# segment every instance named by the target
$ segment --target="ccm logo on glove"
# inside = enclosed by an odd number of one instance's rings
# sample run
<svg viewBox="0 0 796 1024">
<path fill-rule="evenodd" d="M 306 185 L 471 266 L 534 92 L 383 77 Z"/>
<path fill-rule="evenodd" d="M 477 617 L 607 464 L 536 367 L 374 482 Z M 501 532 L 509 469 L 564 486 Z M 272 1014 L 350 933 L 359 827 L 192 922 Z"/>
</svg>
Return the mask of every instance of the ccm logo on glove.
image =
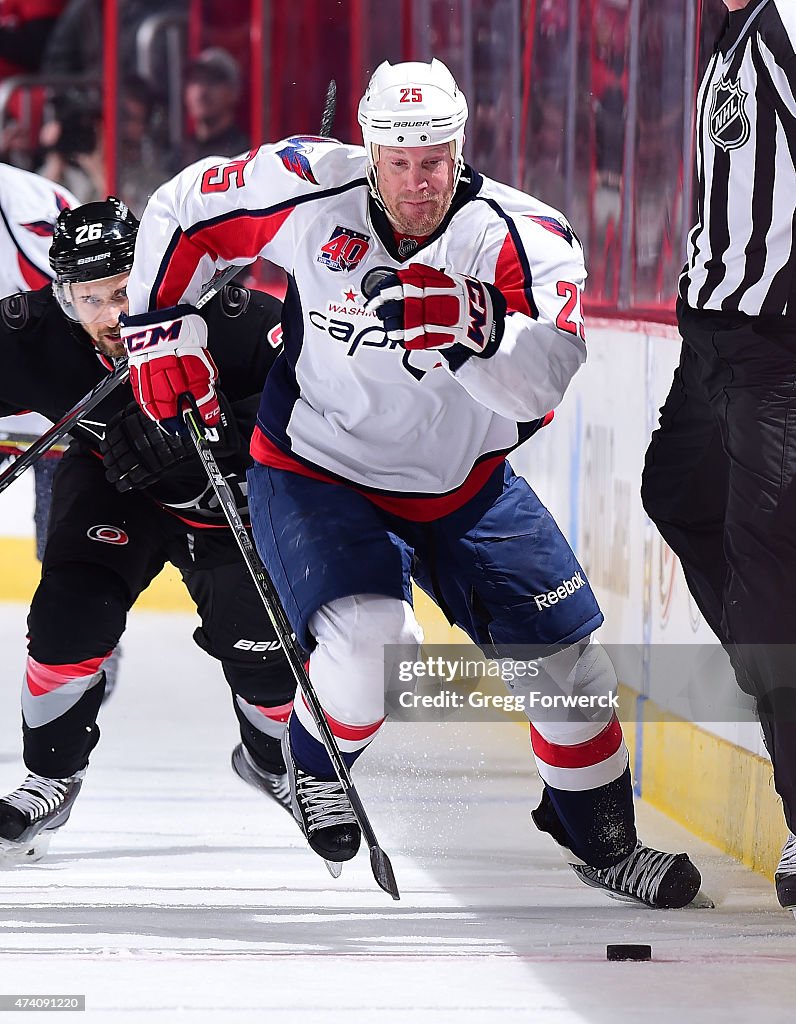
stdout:
<svg viewBox="0 0 796 1024">
<path fill-rule="evenodd" d="M 125 335 L 125 344 L 129 354 L 140 351 L 167 341 L 176 341 L 179 337 L 182 327 L 181 319 L 166 325 L 158 324 L 146 330 L 137 333 Z"/>
<path fill-rule="evenodd" d="M 141 315 L 120 317 L 121 335 L 128 352 L 131 385 L 137 402 L 150 420 L 163 423 L 166 429 L 177 432 L 182 428 L 182 413 L 183 395 L 191 396 L 205 424 L 212 427 L 219 422 L 220 408 L 215 389 L 218 373 L 215 363 L 207 350 L 207 325 L 193 307 L 185 305 Z"/>
<path fill-rule="evenodd" d="M 442 349 L 451 369 L 455 370 L 473 355 L 488 359 L 496 352 L 502 339 L 506 312 L 506 302 L 499 290 L 492 285 L 462 274 L 443 271 L 421 264 L 413 264 L 404 269 L 394 271 L 379 267 L 365 275 L 362 288 L 368 300 L 366 308 L 375 312 L 384 325 L 388 338 L 399 343 L 407 350 Z"/>
<path fill-rule="evenodd" d="M 484 347 L 486 340 L 484 334 L 487 319 L 488 305 L 483 284 L 476 279 L 466 278 L 464 283 L 470 302 L 469 314 L 470 322 L 467 334 L 469 340 L 480 349 Z"/>
</svg>

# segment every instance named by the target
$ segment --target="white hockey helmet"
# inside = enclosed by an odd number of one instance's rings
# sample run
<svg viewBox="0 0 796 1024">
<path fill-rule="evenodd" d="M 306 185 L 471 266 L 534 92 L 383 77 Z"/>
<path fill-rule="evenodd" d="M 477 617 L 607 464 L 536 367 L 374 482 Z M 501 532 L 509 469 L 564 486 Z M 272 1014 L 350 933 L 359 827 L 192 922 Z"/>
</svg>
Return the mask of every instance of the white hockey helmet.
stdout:
<svg viewBox="0 0 796 1024">
<path fill-rule="evenodd" d="M 468 109 L 467 102 L 446 65 L 436 58 L 429 62 L 406 62 L 392 65 L 386 60 L 374 72 L 358 108 L 358 117 L 368 158 L 368 179 L 374 196 L 379 199 L 376 169 L 379 145 L 410 148 L 450 143 L 454 166 L 454 189 L 464 166 L 462 153 Z"/>
</svg>

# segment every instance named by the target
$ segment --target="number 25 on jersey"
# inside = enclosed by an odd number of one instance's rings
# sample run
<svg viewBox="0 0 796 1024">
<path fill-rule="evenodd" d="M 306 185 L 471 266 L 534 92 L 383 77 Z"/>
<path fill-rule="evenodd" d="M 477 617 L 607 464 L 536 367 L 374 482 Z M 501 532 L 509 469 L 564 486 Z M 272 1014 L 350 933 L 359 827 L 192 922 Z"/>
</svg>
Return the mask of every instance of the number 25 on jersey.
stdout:
<svg viewBox="0 0 796 1024">
<path fill-rule="evenodd" d="M 556 318 L 556 325 L 558 329 L 579 337 L 585 343 L 585 331 L 583 321 L 581 299 L 581 291 L 574 283 L 560 280 L 557 284 L 557 294 L 565 301 Z"/>
</svg>

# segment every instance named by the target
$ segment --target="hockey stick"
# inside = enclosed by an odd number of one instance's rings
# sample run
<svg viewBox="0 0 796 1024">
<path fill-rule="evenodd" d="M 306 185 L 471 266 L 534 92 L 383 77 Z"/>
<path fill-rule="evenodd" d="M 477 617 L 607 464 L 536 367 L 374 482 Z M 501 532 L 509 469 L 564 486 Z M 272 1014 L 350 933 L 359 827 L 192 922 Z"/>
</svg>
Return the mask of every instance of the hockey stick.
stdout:
<svg viewBox="0 0 796 1024">
<path fill-rule="evenodd" d="M 297 684 L 301 690 L 334 768 L 339 781 L 356 817 L 369 848 L 372 872 L 379 886 L 397 901 L 400 896 L 390 860 L 379 844 L 366 812 L 343 759 L 296 645 L 293 633 L 278 597 L 243 524 L 232 492 L 219 468 L 206 439 L 195 409 L 190 406 L 182 412 L 191 438 L 243 557 L 244 561 L 287 658 Z M 331 133 L 336 103 L 336 82 L 331 80 L 327 89 L 320 134 L 327 136 Z"/>
<path fill-rule="evenodd" d="M 330 79 L 327 88 L 321 122 L 319 135 L 329 137 L 332 131 L 336 108 L 336 80 Z"/>
<path fill-rule="evenodd" d="M 121 384 L 130 378 L 126 360 L 117 366 L 112 374 L 104 378 L 85 396 L 51 427 L 4 471 L 0 475 L 0 493 L 7 487 L 63 437 L 88 413 L 93 409 Z"/>
<path fill-rule="evenodd" d="M 349 802 L 369 848 L 372 872 L 379 886 L 397 901 L 400 897 L 391 863 L 387 855 L 381 848 L 336 742 L 296 645 L 294 635 L 272 583 L 264 569 L 240 516 L 232 490 L 220 470 L 193 407 L 183 410 L 183 417 L 189 429 L 189 433 L 243 557 L 252 579 L 287 658 L 294 677 L 303 695 L 346 797 Z"/>
</svg>

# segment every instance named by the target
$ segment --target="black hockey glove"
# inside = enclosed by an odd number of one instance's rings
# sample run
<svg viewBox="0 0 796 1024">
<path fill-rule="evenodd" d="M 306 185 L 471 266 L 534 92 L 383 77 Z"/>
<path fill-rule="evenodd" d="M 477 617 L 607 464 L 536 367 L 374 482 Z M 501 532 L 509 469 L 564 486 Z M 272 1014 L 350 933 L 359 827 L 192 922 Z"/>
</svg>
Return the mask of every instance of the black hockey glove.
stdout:
<svg viewBox="0 0 796 1024">
<path fill-rule="evenodd" d="M 121 492 L 148 487 L 160 480 L 173 467 L 196 455 L 195 447 L 187 434 L 169 434 L 144 414 L 136 402 L 131 402 L 125 409 L 112 418 L 108 424 L 100 447 L 107 478 Z M 225 396 L 219 392 L 218 397 L 221 411 L 220 420 L 215 427 L 207 429 L 206 436 L 217 459 L 231 458 L 239 452 L 241 439 L 236 420 Z"/>
<path fill-rule="evenodd" d="M 148 487 L 155 482 L 172 467 L 190 457 L 196 451 L 188 437 L 168 433 L 143 414 L 137 403 L 133 402 L 108 422 L 104 437 L 100 442 L 106 478 L 121 492 Z"/>
</svg>

